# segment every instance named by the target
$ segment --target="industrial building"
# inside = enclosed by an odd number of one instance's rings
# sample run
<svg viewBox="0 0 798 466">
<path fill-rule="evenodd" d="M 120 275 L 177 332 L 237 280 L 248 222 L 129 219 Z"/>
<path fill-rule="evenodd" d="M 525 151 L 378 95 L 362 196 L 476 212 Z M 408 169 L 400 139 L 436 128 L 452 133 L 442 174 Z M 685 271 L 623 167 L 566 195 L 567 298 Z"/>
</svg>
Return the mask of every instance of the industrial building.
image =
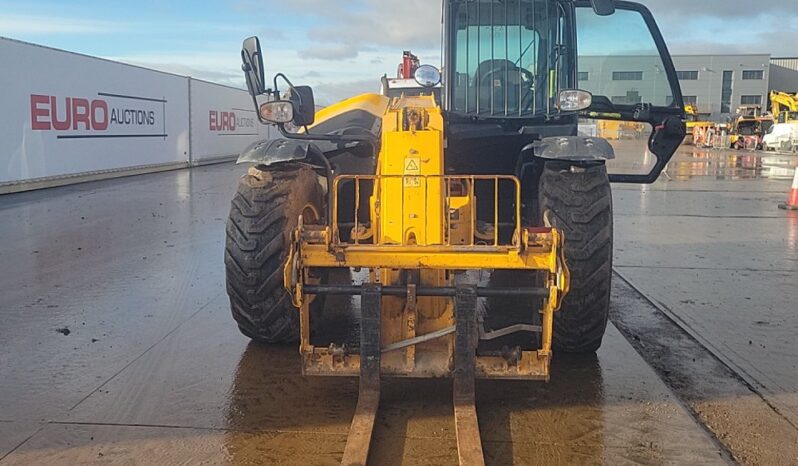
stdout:
<svg viewBox="0 0 798 466">
<path fill-rule="evenodd" d="M 749 54 L 745 55 L 677 55 L 673 57 L 680 81 L 685 104 L 695 104 L 704 118 L 722 122 L 743 105 L 759 105 L 767 109 L 769 92 L 775 90 L 794 93 L 798 91 L 798 58 L 772 58 L 767 54 Z M 629 55 L 625 56 L 583 56 L 579 58 L 580 87 L 611 98 L 614 102 L 635 103 L 645 101 L 660 105 L 669 103 L 672 97 L 658 56 Z"/>
<path fill-rule="evenodd" d="M 798 94 L 798 57 L 779 57 L 777 58 L 771 58 L 770 65 L 770 89 L 794 94 Z"/>
</svg>

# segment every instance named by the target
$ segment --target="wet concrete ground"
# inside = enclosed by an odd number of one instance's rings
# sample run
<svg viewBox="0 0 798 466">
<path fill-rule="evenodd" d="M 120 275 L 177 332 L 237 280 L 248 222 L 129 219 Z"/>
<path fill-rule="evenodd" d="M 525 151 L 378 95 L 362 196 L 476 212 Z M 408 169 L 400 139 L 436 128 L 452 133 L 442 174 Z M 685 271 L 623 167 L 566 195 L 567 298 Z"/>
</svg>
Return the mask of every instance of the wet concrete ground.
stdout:
<svg viewBox="0 0 798 466">
<path fill-rule="evenodd" d="M 714 353 L 718 355 L 747 381 L 762 391 L 794 425 L 798 424 L 798 314 L 798 216 L 778 209 L 777 205 L 785 200 L 798 158 L 787 156 L 764 156 L 735 151 L 713 151 L 693 153 L 684 150 L 668 169 L 671 180 L 662 181 L 651 187 L 617 187 L 615 191 L 616 213 L 616 270 L 677 320 Z"/>
<path fill-rule="evenodd" d="M 337 464 L 356 403 L 356 379 L 301 378 L 296 348 L 261 348 L 239 335 L 229 315 L 223 284 L 222 250 L 228 203 L 243 167 L 221 165 L 0 197 L 0 342 L 0 464 L 81 463 Z M 794 309 L 798 221 L 774 207 L 786 195 L 788 162 L 770 165 L 762 160 L 731 166 L 727 153 L 698 158 L 684 153 L 669 169 L 671 179 L 649 188 L 616 187 L 617 271 L 707 344 L 758 385 L 785 417 L 795 405 L 797 345 Z M 724 448 L 621 334 L 611 325 L 602 349 L 595 358 L 556 358 L 552 383 L 484 382 L 477 385 L 480 422 L 488 464 L 707 464 L 727 462 Z M 375 443 L 374 464 L 456 464 L 450 385 L 447 381 L 396 381 L 385 385 Z M 642 309 L 638 292 L 620 289 L 614 307 Z"/>
</svg>

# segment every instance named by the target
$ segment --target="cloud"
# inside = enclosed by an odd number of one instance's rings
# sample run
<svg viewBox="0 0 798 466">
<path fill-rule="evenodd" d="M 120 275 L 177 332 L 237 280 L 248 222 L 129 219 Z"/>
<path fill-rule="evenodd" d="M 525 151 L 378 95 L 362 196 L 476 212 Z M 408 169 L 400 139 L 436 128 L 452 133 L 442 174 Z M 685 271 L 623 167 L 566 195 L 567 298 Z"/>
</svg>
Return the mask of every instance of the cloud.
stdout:
<svg viewBox="0 0 798 466">
<path fill-rule="evenodd" d="M 306 58 L 324 60 L 330 60 L 334 61 L 355 58 L 357 58 L 359 54 L 359 50 L 357 48 L 350 45 L 340 45 L 342 46 L 322 47 L 315 47 L 297 51 L 298 55 L 302 58 Z"/>
<path fill-rule="evenodd" d="M 176 74 L 183 76 L 188 76 L 244 89 L 245 85 L 243 74 L 240 70 L 239 58 L 235 54 L 199 52 L 194 53 L 190 52 L 176 53 L 132 54 L 121 56 L 107 56 L 103 58 Z"/>
<path fill-rule="evenodd" d="M 785 41 L 785 37 L 798 37 L 798 1 L 770 0 L 761 0 L 754 2 L 746 0 L 703 1 L 689 0 L 644 0 L 656 18 L 672 53 L 679 54 L 718 54 L 757 53 L 793 56 L 797 54 L 791 41 Z"/>
<path fill-rule="evenodd" d="M 341 47 L 351 55 L 351 50 L 360 51 L 376 48 L 391 48 L 401 51 L 409 48 L 430 50 L 440 48 L 442 2 L 432 0 L 295 0 L 288 2 L 273 0 L 262 0 L 266 7 L 283 11 L 299 18 L 311 19 L 307 22 L 314 25 L 304 31 L 307 37 L 315 46 L 330 47 L 334 44 Z"/>
<path fill-rule="evenodd" d="M 314 93 L 316 98 L 316 102 L 321 105 L 328 105 L 346 98 L 365 93 L 379 93 L 380 81 L 372 78 L 371 80 L 358 80 L 342 82 L 324 82 L 314 85 Z"/>
<path fill-rule="evenodd" d="M 670 16 L 688 20 L 696 17 L 753 19 L 759 16 L 768 16 L 775 15 L 776 17 L 787 18 L 798 13 L 798 2 L 787 0 L 759 0 L 755 2 L 748 0 L 699 1 L 695 0 L 643 0 L 642 2 L 654 12 L 655 16 L 663 18 Z M 752 28 L 770 27 L 770 24 L 763 24 L 751 24 Z"/>
<path fill-rule="evenodd" d="M 236 86 L 244 87 L 238 54 L 242 38 L 255 33 L 260 34 L 266 57 L 266 73 L 284 72 L 298 84 L 314 85 L 320 100 L 328 103 L 365 91 L 377 91 L 382 73 L 394 74 L 403 50 L 412 49 L 425 63 L 440 64 L 441 16 L 442 0 L 234 0 L 228 2 L 230 9 L 241 20 L 229 21 L 197 14 L 174 17 L 154 15 L 108 16 L 106 10 L 81 10 L 77 4 L 50 2 L 45 3 L 16 0 L 17 5 L 0 15 L 0 34 L 63 48 L 76 49 L 75 44 L 84 43 L 81 52 L 105 55 L 114 54 L 121 61 Z M 797 56 L 793 38 L 798 37 L 798 0 L 640 0 L 653 11 L 673 54 L 769 53 L 784 56 Z M 262 21 L 253 12 L 270 12 Z"/>
<path fill-rule="evenodd" d="M 362 0 L 360 9 L 346 14 L 333 16 L 329 25 L 311 29 L 308 34 L 311 39 L 323 42 L 335 42 L 353 45 L 364 45 L 393 47 L 404 49 L 411 47 L 426 49 L 438 47 L 440 40 L 442 3 L 428 0 Z"/>
<path fill-rule="evenodd" d="M 100 34 L 124 31 L 128 29 L 127 25 L 116 22 L 80 19 L 64 17 L 53 17 L 34 15 L 4 14 L 0 18 L 0 35 L 43 34 L 53 35 L 60 34 Z"/>
<path fill-rule="evenodd" d="M 301 23 L 312 25 L 301 30 L 310 41 L 301 48 L 301 57 L 336 60 L 360 57 L 358 54 L 370 49 L 399 51 L 409 49 L 431 56 L 440 49 L 442 1 L 435 0 L 295 0 L 288 2 L 273 0 L 259 0 L 274 9 L 282 11 L 288 16 L 302 19 Z M 792 45 L 785 37 L 798 37 L 798 1 L 770 0 L 726 0 L 722 2 L 701 0 L 642 0 L 653 12 L 673 53 L 690 54 L 771 53 L 775 55 L 796 55 Z M 252 3 L 258 0 L 241 0 Z"/>
<path fill-rule="evenodd" d="M 321 78 L 323 75 L 317 71 L 311 70 L 306 73 L 300 76 L 300 77 L 304 79 L 313 78 Z"/>
</svg>

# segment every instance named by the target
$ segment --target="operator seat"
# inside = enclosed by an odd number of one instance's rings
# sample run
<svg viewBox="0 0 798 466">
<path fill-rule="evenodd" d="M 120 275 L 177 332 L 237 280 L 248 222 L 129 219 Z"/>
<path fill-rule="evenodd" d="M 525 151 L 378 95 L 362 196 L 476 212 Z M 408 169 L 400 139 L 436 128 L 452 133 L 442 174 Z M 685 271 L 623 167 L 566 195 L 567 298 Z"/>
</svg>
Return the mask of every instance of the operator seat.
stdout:
<svg viewBox="0 0 798 466">
<path fill-rule="evenodd" d="M 492 102 L 496 113 L 503 112 L 506 107 L 511 112 L 518 112 L 521 92 L 520 86 L 522 82 L 521 69 L 512 62 L 505 59 L 490 59 L 482 62 L 478 65 L 475 78 L 472 84 L 472 95 L 479 96 L 479 113 L 490 112 Z"/>
</svg>

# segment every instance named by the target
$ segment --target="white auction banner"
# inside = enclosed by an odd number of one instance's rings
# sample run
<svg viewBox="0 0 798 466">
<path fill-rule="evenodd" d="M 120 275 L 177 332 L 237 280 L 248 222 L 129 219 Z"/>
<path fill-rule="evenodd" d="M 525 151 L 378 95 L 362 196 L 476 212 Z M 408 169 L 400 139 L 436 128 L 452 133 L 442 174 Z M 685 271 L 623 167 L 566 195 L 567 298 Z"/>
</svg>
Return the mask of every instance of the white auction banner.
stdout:
<svg viewBox="0 0 798 466">
<path fill-rule="evenodd" d="M 20 42 L 0 37 L 0 92 L 2 105 L 0 113 L 0 184 L 135 167 L 188 163 L 190 159 L 188 78 L 138 67 Z"/>
<path fill-rule="evenodd" d="M 246 147 L 255 142 L 269 137 L 270 129 L 259 122 L 252 99 L 247 91 L 198 80 L 192 78 L 190 82 L 191 116 L 191 163 L 201 163 L 208 160 L 238 156 Z"/>
</svg>

